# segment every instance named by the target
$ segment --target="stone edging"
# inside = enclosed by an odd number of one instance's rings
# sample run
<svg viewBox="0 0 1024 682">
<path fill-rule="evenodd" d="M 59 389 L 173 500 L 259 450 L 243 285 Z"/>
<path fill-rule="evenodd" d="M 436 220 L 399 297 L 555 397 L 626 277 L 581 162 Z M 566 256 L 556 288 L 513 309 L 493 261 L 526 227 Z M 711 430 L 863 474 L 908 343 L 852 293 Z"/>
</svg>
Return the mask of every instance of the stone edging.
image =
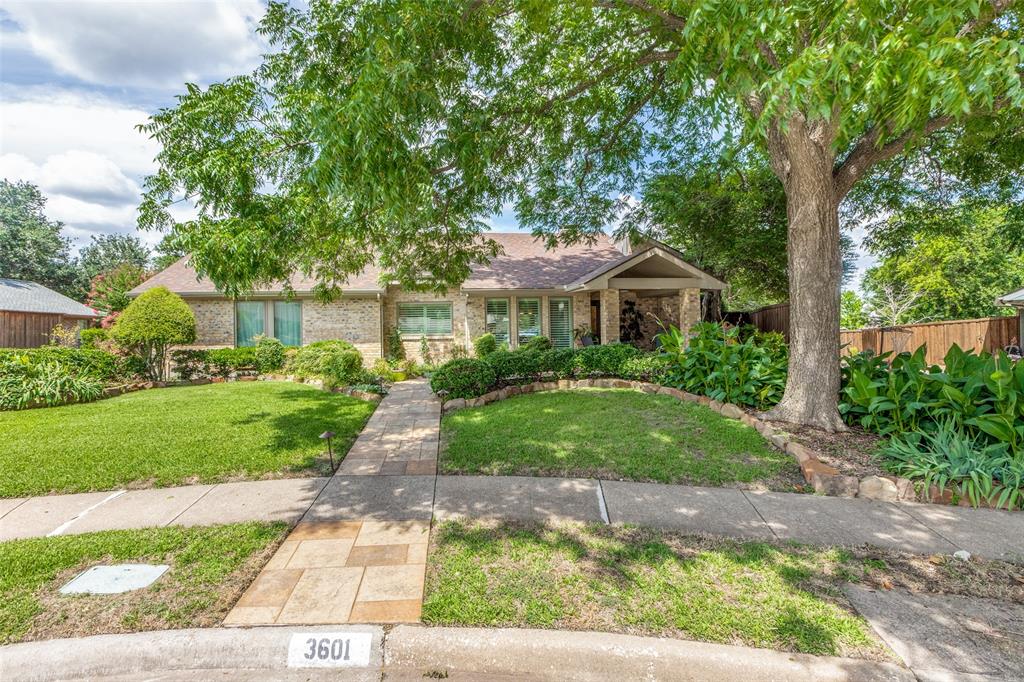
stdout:
<svg viewBox="0 0 1024 682">
<path fill-rule="evenodd" d="M 677 389 L 647 382 L 610 378 L 597 379 L 542 381 L 516 386 L 510 386 L 489 392 L 473 399 L 455 399 L 446 401 L 443 406 L 443 414 L 467 407 L 477 407 L 517 395 L 548 391 L 582 388 L 614 388 L 631 389 L 651 394 L 669 395 L 679 400 L 703 405 L 727 418 L 740 421 L 756 430 L 777 449 L 793 456 L 799 465 L 804 479 L 817 493 L 830 496 L 871 499 L 889 502 L 923 502 L 950 505 L 953 495 L 951 490 L 940 491 L 933 486 L 927 495 L 922 490 L 920 496 L 912 480 L 900 477 L 871 475 L 863 478 L 840 474 L 837 469 L 821 461 L 813 450 L 794 440 L 791 434 L 777 430 L 767 422 L 758 419 L 734 404 L 725 403 Z"/>
</svg>

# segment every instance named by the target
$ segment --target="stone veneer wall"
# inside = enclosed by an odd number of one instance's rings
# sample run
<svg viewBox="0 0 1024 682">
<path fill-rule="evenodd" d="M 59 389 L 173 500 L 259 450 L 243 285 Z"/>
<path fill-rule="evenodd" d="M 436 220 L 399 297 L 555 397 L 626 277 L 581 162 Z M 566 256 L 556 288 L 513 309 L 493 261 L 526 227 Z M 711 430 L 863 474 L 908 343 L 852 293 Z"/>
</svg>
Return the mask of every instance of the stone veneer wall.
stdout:
<svg viewBox="0 0 1024 682">
<path fill-rule="evenodd" d="M 684 289 L 679 291 L 679 328 L 685 332 L 693 326 L 701 321 L 701 313 L 700 290 L 696 288 Z"/>
<path fill-rule="evenodd" d="M 600 297 L 600 313 L 601 321 L 600 340 L 601 344 L 609 344 L 619 342 L 620 338 L 620 298 L 618 289 L 604 289 L 599 291 Z"/>
<path fill-rule="evenodd" d="M 646 296 L 639 292 L 627 290 L 620 290 L 620 309 L 626 301 L 631 300 L 635 302 L 637 310 L 641 313 L 641 330 L 643 337 L 638 346 L 644 348 L 651 349 L 656 335 L 661 332 L 659 319 L 664 326 L 673 325 L 679 326 L 679 314 L 681 309 L 679 295 Z"/>
<path fill-rule="evenodd" d="M 340 339 L 353 344 L 363 355 L 364 364 L 368 366 L 382 356 L 381 319 L 382 302 L 375 297 L 344 296 L 325 305 L 310 299 L 303 299 L 302 304 L 302 338 L 304 344 L 325 340 Z"/>
</svg>

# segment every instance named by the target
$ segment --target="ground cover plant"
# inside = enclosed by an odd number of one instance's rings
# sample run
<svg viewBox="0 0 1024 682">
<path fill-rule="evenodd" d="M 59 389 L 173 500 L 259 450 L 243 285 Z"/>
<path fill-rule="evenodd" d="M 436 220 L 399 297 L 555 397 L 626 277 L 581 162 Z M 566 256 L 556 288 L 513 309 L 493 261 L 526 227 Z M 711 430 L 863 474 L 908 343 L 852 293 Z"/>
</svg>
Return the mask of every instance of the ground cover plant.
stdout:
<svg viewBox="0 0 1024 682">
<path fill-rule="evenodd" d="M 0 497 L 110 489 L 122 486 L 142 487 L 266 477 L 314 475 L 327 473 L 326 453 L 319 434 L 327 430 L 335 431 L 334 452 L 345 453 L 373 411 L 373 403 L 299 384 L 280 382 L 234 382 L 136 392 L 97 402 L 44 409 L 0 413 L 0 428 L 4 443 L 0 451 Z"/>
<path fill-rule="evenodd" d="M 679 401 L 669 396 L 645 394 L 629 390 L 580 389 L 522 395 L 474 408 L 465 408 L 446 415 L 442 421 L 442 453 L 438 467 L 446 473 L 513 475 L 586 476 L 617 479 L 712 485 L 755 483 L 789 491 L 802 480 L 792 457 L 771 447 L 754 429 L 697 404 Z"/>
<path fill-rule="evenodd" d="M 127 530 L 9 541 L 0 544 L 0 644 L 29 640 L 158 629 L 213 626 L 219 623 L 283 538 L 287 524 L 244 523 L 210 527 Z M 58 588 L 89 566 L 115 563 L 151 563 L 171 565 L 169 570 L 149 588 L 116 595 L 59 595 Z"/>
<path fill-rule="evenodd" d="M 617 632 L 755 646 L 809 654 L 885 658 L 891 656 L 843 596 L 840 588 L 849 581 L 875 588 L 950 593 L 1024 603 L 1024 587 L 1019 566 L 993 561 L 960 562 L 946 557 L 922 557 L 872 549 L 834 549 L 693 537 L 630 527 L 451 521 L 434 528 L 429 551 L 422 620 L 431 625 L 544 628 Z"/>
</svg>

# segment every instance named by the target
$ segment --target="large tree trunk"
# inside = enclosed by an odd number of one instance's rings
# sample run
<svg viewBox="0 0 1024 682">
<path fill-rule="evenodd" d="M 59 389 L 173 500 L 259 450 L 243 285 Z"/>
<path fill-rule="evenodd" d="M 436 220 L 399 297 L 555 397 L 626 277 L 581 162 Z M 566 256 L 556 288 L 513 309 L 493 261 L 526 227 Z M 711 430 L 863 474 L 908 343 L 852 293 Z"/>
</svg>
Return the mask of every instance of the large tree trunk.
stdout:
<svg viewBox="0 0 1024 682">
<path fill-rule="evenodd" d="M 774 167 L 782 180 L 787 195 L 789 288 L 790 296 L 790 356 L 787 382 L 783 398 L 768 414 L 769 418 L 812 426 L 832 431 L 845 429 L 837 408 L 841 379 L 839 356 L 840 291 L 842 274 L 837 196 L 832 175 L 834 159 L 829 148 L 830 137 L 820 129 L 795 123 L 787 133 L 778 133 L 770 147 Z"/>
</svg>

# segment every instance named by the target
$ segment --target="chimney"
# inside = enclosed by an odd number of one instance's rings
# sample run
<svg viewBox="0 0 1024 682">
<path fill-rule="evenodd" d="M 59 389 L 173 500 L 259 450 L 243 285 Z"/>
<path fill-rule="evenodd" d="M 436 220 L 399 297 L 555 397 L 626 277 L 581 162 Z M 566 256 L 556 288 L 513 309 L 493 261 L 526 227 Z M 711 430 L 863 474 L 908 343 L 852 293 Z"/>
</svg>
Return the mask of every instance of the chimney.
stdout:
<svg viewBox="0 0 1024 682">
<path fill-rule="evenodd" d="M 618 239 L 614 242 L 615 247 L 624 255 L 628 255 L 632 252 L 631 241 L 628 235 L 622 237 Z"/>
</svg>

